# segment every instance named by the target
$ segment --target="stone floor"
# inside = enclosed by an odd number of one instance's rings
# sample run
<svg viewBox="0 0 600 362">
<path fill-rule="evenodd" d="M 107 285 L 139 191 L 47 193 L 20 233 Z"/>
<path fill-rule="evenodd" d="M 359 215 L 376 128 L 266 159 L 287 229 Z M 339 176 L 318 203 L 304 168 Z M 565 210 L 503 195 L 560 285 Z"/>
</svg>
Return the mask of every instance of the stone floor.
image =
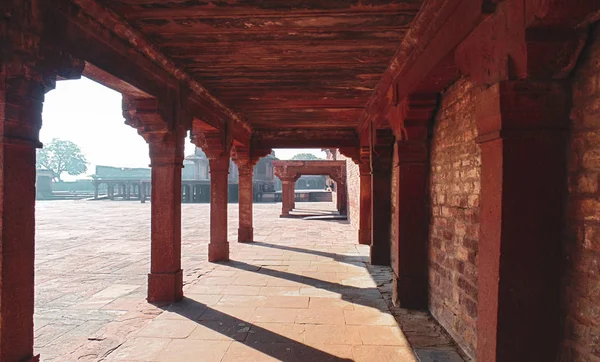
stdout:
<svg viewBox="0 0 600 362">
<path fill-rule="evenodd" d="M 232 261 L 227 263 L 208 263 L 206 259 L 209 234 L 209 204 L 183 204 L 182 246 L 185 300 L 169 306 L 155 306 L 145 302 L 149 254 L 150 205 L 135 202 L 85 201 L 41 201 L 37 205 L 35 349 L 43 361 L 371 361 L 417 361 L 411 347 L 388 306 L 390 269 L 367 265 L 368 247 L 356 245 L 356 231 L 345 221 L 310 221 L 299 219 L 279 219 L 280 204 L 255 204 L 255 244 L 237 244 L 237 205 L 229 204 L 229 234 Z M 431 358 L 430 351 L 425 351 L 421 361 L 456 361 L 450 342 L 439 342 L 439 330 L 423 329 L 427 315 L 409 320 L 409 340 L 422 343 L 439 351 L 453 353 Z M 298 208 L 325 214 L 333 209 L 329 203 L 298 203 Z M 430 339 L 431 331 L 438 336 Z"/>
</svg>

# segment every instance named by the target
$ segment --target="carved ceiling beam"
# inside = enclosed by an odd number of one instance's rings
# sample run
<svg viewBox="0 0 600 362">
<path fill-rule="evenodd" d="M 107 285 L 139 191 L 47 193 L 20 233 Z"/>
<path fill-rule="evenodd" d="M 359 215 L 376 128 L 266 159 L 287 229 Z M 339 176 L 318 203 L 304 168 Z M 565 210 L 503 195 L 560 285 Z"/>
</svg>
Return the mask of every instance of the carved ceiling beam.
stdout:
<svg viewBox="0 0 600 362">
<path fill-rule="evenodd" d="M 267 149 L 280 148 L 328 148 L 355 147 L 359 145 L 358 136 L 354 129 L 295 129 L 283 130 L 279 129 L 277 130 L 255 130 L 252 135 L 252 147 Z"/>
<path fill-rule="evenodd" d="M 373 122 L 376 126 L 388 121 L 389 113 L 400 111 L 394 107 L 417 94 L 431 94 L 441 92 L 462 74 L 470 77 L 475 83 L 485 85 L 508 79 L 564 79 L 572 70 L 585 42 L 588 24 L 600 18 L 599 3 L 595 0 L 502 0 L 453 1 L 445 0 L 429 0 L 424 5 L 375 91 L 362 116 L 358 131 L 362 133 Z"/>
<path fill-rule="evenodd" d="M 223 129 L 231 119 L 238 130 L 234 133 L 241 143 L 249 144 L 251 127 L 235 113 L 212 95 L 191 76 L 163 54 L 141 34 L 111 10 L 94 0 L 57 0 L 48 5 L 44 12 L 48 26 L 44 35 L 54 43 L 95 66 L 89 73 L 90 77 L 101 82 L 108 79 L 107 86 L 111 87 L 119 86 L 119 83 L 104 76 L 98 76 L 96 69 L 100 69 L 134 88 L 122 87 L 119 91 L 134 91 L 126 95 L 139 96 L 138 91 L 160 98 L 178 88 L 183 84 L 191 91 L 188 93 L 190 112 L 218 129 Z"/>
<path fill-rule="evenodd" d="M 413 22 L 411 28 L 402 41 L 399 48 L 369 101 L 361 117 L 358 129 L 360 133 L 367 128 L 370 123 L 379 124 L 385 120 L 386 110 L 390 103 L 389 92 L 392 85 L 398 83 L 397 99 L 405 99 L 421 82 L 430 73 L 494 10 L 497 0 L 428 0 L 423 5 L 419 13 Z"/>
<path fill-rule="evenodd" d="M 600 4 L 595 0 L 580 0 L 576 1 L 560 0 L 545 0 L 541 1 L 527 0 L 523 7 L 523 1 L 505 0 L 498 8 L 493 17 L 475 29 L 463 43 L 456 49 L 456 62 L 462 73 L 477 84 L 490 85 L 504 80 L 515 79 L 547 80 L 552 79 L 565 79 L 574 67 L 587 38 L 588 19 L 599 11 Z"/>
</svg>

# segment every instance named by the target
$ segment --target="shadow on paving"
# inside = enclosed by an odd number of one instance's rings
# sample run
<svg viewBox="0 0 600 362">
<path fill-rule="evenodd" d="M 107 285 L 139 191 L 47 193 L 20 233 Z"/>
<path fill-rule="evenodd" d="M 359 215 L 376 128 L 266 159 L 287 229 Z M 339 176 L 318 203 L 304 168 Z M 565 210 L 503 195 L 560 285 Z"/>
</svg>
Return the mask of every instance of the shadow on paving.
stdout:
<svg viewBox="0 0 600 362">
<path fill-rule="evenodd" d="M 265 247 L 282 250 L 315 255 L 325 257 L 343 263 L 355 266 L 359 266 L 368 269 L 365 264 L 367 262 L 366 257 L 360 256 L 351 256 L 334 253 L 312 250 L 289 246 L 275 244 L 264 242 L 253 242 L 246 245 L 251 246 L 256 246 Z"/>
<path fill-rule="evenodd" d="M 169 312 L 176 313 L 200 325 L 241 343 L 248 347 L 281 361 L 299 362 L 314 361 L 352 362 L 351 359 L 342 358 L 294 340 L 277 333 L 211 308 L 195 300 L 185 297 L 181 301 L 162 308 Z"/>
<path fill-rule="evenodd" d="M 310 277 L 272 269 L 261 266 L 258 266 L 235 260 L 222 263 L 222 264 L 236 269 L 253 272 L 262 275 L 274 277 L 303 284 L 331 292 L 340 294 L 342 300 L 376 309 L 382 312 L 389 312 L 387 305 L 383 299 L 379 290 L 377 287 L 368 287 L 362 288 L 340 284 Z"/>
<path fill-rule="evenodd" d="M 340 213 L 337 210 L 333 209 L 319 209 L 305 208 L 301 208 L 297 207 L 290 211 L 304 212 L 317 213 L 319 213 L 325 215 L 336 215 Z"/>
<path fill-rule="evenodd" d="M 322 289 L 339 293 L 342 299 L 353 303 L 375 308 L 392 314 L 401 325 L 403 331 L 410 342 L 418 359 L 423 362 L 460 362 L 464 361 L 463 357 L 457 353 L 458 348 L 453 340 L 444 332 L 427 312 L 415 311 L 406 311 L 399 316 L 392 312 L 388 303 L 385 299 L 371 299 L 374 297 L 381 298 L 383 293 L 378 287 L 366 288 L 360 288 L 328 282 L 313 278 L 252 265 L 233 260 L 229 266 L 236 268 L 294 281 Z M 332 259 L 338 262 L 354 266 L 361 266 L 367 270 L 374 282 L 378 285 L 390 282 L 389 277 L 383 279 L 367 266 L 365 258 L 361 256 L 350 256 L 339 254 L 263 242 L 254 242 L 247 245 L 315 255 Z M 411 325 L 416 322 L 420 326 L 416 328 Z M 379 300 L 383 305 L 373 301 Z M 423 313 L 427 313 L 427 317 L 423 317 Z"/>
</svg>

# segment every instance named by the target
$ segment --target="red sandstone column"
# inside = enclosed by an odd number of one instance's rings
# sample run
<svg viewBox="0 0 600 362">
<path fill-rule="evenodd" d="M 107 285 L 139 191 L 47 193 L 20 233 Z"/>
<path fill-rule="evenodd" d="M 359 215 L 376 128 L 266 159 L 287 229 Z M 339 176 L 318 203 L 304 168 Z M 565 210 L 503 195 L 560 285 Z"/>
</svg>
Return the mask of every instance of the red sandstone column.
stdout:
<svg viewBox="0 0 600 362">
<path fill-rule="evenodd" d="M 288 217 L 291 208 L 290 203 L 290 184 L 295 181 L 292 180 L 294 179 L 286 178 L 280 178 L 282 183 L 282 212 L 280 216 L 281 217 Z"/>
<path fill-rule="evenodd" d="M 562 217 L 566 187 L 566 152 L 565 137 L 569 119 L 569 97 L 565 85 L 557 81 L 540 82 L 528 81 L 507 81 L 496 84 L 482 92 L 476 103 L 476 117 L 481 149 L 481 190 L 480 235 L 478 260 L 477 361 L 553 361 L 556 357 L 560 327 L 560 259 Z"/>
<path fill-rule="evenodd" d="M 253 169 L 252 165 L 242 165 L 238 166 L 239 174 L 238 184 L 239 190 L 239 217 L 238 240 L 240 242 L 253 242 L 253 185 L 252 181 L 253 173 Z"/>
<path fill-rule="evenodd" d="M 346 215 L 347 213 L 347 201 L 346 192 L 347 194 L 346 186 L 345 182 L 339 182 L 337 185 L 337 208 L 339 212 L 340 215 Z"/>
<path fill-rule="evenodd" d="M 371 264 L 376 265 L 390 265 L 390 256 L 391 252 L 390 247 L 391 215 L 391 181 L 392 159 L 392 147 L 393 137 L 389 131 L 385 130 L 378 130 L 378 144 L 375 145 L 375 152 L 373 152 L 371 161 L 372 165 L 372 230 L 371 259 Z"/>
<path fill-rule="evenodd" d="M 181 251 L 181 196 L 183 159 L 184 155 L 183 148 L 185 132 L 180 132 L 176 134 L 170 134 L 167 139 L 149 140 L 150 155 L 152 171 L 151 208 L 151 271 L 148 277 L 148 302 L 173 302 L 179 300 L 183 297 L 182 286 Z"/>
<path fill-rule="evenodd" d="M 425 141 L 401 141 L 396 143 L 395 150 L 397 154 L 399 173 L 396 186 L 397 208 L 397 253 L 394 266 L 393 300 L 395 304 L 408 309 L 427 309 L 428 305 L 428 211 L 428 149 Z"/>
<path fill-rule="evenodd" d="M 41 116 L 45 90 L 41 84 L 28 78 L 36 74 L 14 74 L 27 66 L 19 63 L 9 65 L 0 63 L 0 361 L 29 361 L 38 360 L 39 356 L 33 357 L 34 263 L 36 148 L 41 146 L 38 140 L 42 121 Z"/>
<path fill-rule="evenodd" d="M 371 244 L 371 192 L 371 181 L 372 177 L 370 165 L 363 163 L 359 164 L 360 174 L 360 212 L 358 236 L 359 244 L 367 245 Z"/>
<path fill-rule="evenodd" d="M 229 249 L 227 223 L 228 191 L 229 157 L 228 153 L 217 157 L 209 158 L 210 176 L 210 194 L 211 198 L 210 203 L 210 231 L 209 258 L 209 262 L 225 261 L 229 260 Z"/>
<path fill-rule="evenodd" d="M 295 193 L 295 189 L 296 183 L 299 177 L 292 179 L 292 180 L 289 185 L 290 185 L 289 188 L 290 192 L 289 199 L 290 211 L 294 210 L 295 208 L 295 198 L 296 200 Z"/>
</svg>

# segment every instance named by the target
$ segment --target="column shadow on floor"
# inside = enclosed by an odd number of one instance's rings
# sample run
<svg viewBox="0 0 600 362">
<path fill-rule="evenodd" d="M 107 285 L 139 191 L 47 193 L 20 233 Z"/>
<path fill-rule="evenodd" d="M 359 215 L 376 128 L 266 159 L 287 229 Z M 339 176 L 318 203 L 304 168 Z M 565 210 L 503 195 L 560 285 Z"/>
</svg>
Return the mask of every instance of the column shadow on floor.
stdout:
<svg viewBox="0 0 600 362">
<path fill-rule="evenodd" d="M 193 299 L 185 297 L 181 301 L 162 308 L 167 311 L 178 314 L 218 333 L 241 343 L 248 347 L 281 361 L 299 362 L 312 361 L 352 362 L 351 359 L 342 358 L 294 340 L 269 330 L 209 307 Z M 200 317 L 197 311 L 201 311 Z"/>
<path fill-rule="evenodd" d="M 253 242 L 246 245 L 251 246 L 257 246 L 270 248 L 307 254 L 310 254 L 328 258 L 343 263 L 355 266 L 361 266 L 367 269 L 364 263 L 368 261 L 368 257 L 358 256 L 350 256 L 333 253 L 307 249 L 264 242 Z"/>
<path fill-rule="evenodd" d="M 342 300 L 376 309 L 381 312 L 389 312 L 387 305 L 383 299 L 379 290 L 377 287 L 370 287 L 360 288 L 322 280 L 310 277 L 272 269 L 261 266 L 257 266 L 240 261 L 232 260 L 222 264 L 236 269 L 253 272 L 262 275 L 274 277 L 298 283 L 339 294 Z"/>
</svg>

